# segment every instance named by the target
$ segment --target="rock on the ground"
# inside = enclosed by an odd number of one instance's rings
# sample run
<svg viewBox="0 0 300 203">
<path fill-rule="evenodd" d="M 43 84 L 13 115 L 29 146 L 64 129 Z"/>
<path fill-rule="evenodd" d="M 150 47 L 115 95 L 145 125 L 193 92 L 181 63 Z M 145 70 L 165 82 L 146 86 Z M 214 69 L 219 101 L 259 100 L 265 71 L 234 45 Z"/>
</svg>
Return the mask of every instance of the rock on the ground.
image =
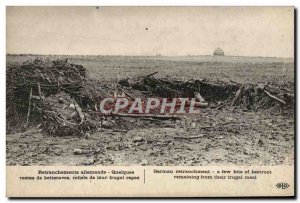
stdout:
<svg viewBox="0 0 300 203">
<path fill-rule="evenodd" d="M 114 123 L 110 121 L 104 121 L 106 120 L 102 121 L 102 127 L 105 128 L 112 128 L 116 125 Z"/>
<path fill-rule="evenodd" d="M 59 99 L 59 103 L 62 103 L 60 104 L 64 103 L 64 100 L 61 96 Z"/>
<path fill-rule="evenodd" d="M 144 158 L 141 162 L 141 163 L 142 166 L 146 166 L 148 163 L 149 162 L 145 159 Z"/>
<path fill-rule="evenodd" d="M 75 150 L 74 148 L 74 153 L 75 155 L 79 155 L 83 154 L 83 150 L 78 148 L 76 148 Z"/>
<path fill-rule="evenodd" d="M 92 158 L 87 159 L 84 163 L 84 165 L 90 165 L 94 164 L 94 159 Z"/>
<path fill-rule="evenodd" d="M 75 109 L 75 106 L 72 102 L 69 107 L 72 109 Z"/>
<path fill-rule="evenodd" d="M 85 139 L 89 139 L 91 137 L 90 133 L 86 132 L 88 133 L 85 133 Z"/>
<path fill-rule="evenodd" d="M 139 136 L 135 136 L 132 140 L 135 144 L 135 142 L 141 142 L 145 140 L 143 138 Z"/>
</svg>

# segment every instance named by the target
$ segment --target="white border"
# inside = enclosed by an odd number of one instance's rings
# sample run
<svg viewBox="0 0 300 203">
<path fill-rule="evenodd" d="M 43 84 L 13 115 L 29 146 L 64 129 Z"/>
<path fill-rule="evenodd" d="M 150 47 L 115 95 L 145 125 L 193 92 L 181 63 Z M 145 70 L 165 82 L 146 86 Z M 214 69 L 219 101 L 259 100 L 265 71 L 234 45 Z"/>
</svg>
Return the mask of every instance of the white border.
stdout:
<svg viewBox="0 0 300 203">
<path fill-rule="evenodd" d="M 187 5 L 193 6 L 197 5 L 202 6 L 291 6 L 296 4 L 297 0 L 275 0 L 271 1 L 255 0 L 250 1 L 232 0 L 226 0 L 228 1 L 220 0 L 204 0 L 200 1 L 192 0 L 150 0 L 146 1 L 130 0 L 120 1 L 122 0 L 100 0 L 102 1 L 96 0 L 72 0 L 74 1 L 66 0 L 46 0 L 42 1 L 34 0 L 4 0 L 4 5 L 51 5 L 72 5 L 76 6 L 83 5 L 96 5 L 100 6 L 103 5 L 118 6 L 123 5 L 132 6 L 132 5 L 141 6 L 189 6 Z"/>
</svg>

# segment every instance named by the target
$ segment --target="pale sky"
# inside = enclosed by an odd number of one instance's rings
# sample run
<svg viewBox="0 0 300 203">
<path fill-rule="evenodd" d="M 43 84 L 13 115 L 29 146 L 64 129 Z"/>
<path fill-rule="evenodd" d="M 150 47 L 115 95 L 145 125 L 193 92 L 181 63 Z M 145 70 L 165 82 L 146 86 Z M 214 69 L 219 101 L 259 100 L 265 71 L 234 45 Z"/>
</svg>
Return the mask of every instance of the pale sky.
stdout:
<svg viewBox="0 0 300 203">
<path fill-rule="evenodd" d="M 27 53 L 38 54 L 119 55 L 200 55 L 211 55 L 215 48 L 220 47 L 225 51 L 225 55 L 250 56 L 283 57 L 294 58 L 294 7 L 171 7 L 51 7 L 7 7 L 7 53 L 14 54 Z"/>
</svg>

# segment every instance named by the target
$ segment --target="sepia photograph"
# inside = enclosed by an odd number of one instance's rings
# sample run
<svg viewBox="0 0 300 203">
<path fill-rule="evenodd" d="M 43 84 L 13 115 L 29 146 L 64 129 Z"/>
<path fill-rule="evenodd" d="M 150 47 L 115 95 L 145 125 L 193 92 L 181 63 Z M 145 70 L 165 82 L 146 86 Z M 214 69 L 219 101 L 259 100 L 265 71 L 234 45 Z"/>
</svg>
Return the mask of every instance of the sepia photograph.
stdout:
<svg viewBox="0 0 300 203">
<path fill-rule="evenodd" d="M 294 167 L 295 135 L 295 100 L 294 7 L 157 7 L 53 6 L 7 6 L 6 11 L 6 166 L 11 167 L 69 166 L 94 167 L 106 166 L 171 167 L 216 167 L 220 166 L 247 167 Z M 277 180 L 277 188 L 285 189 L 294 183 Z M 169 173 L 168 170 L 158 170 L 152 173 Z M 295 174 L 284 174 L 293 180 Z M 256 179 L 256 176 L 247 176 L 246 179 Z M 144 171 L 144 184 L 147 179 Z"/>
</svg>

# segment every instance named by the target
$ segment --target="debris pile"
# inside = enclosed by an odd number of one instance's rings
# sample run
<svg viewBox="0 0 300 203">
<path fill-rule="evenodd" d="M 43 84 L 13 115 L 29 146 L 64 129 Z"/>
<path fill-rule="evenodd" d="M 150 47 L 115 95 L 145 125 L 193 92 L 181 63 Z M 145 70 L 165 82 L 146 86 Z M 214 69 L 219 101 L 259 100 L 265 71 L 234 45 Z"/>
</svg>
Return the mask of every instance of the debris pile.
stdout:
<svg viewBox="0 0 300 203">
<path fill-rule="evenodd" d="M 69 63 L 67 59 L 61 59 L 53 60 L 36 58 L 27 61 L 22 64 L 12 64 L 7 66 L 6 81 L 7 93 L 6 97 L 7 119 L 7 130 L 14 130 L 26 127 L 30 124 L 43 122 L 46 129 L 50 134 L 62 132 L 60 134 L 73 134 L 78 132 L 82 125 L 83 121 L 83 113 L 80 107 L 89 102 L 93 96 L 95 89 L 86 87 L 91 82 L 87 79 L 86 70 L 83 66 Z M 69 116 L 78 117 L 82 119 L 80 122 L 80 128 L 72 126 Z M 65 106 L 71 104 L 75 106 L 72 111 Z M 64 133 L 65 130 L 69 133 Z M 80 108 L 81 113 L 78 112 Z M 76 110 L 76 116 L 74 113 Z"/>
<path fill-rule="evenodd" d="M 120 129 L 128 123 L 128 119 L 156 121 L 159 120 L 175 120 L 179 119 L 178 115 L 166 114 L 160 115 L 159 106 L 150 113 L 144 111 L 147 106 L 145 102 L 148 98 L 155 97 L 161 102 L 164 97 L 169 101 L 175 98 L 180 100 L 175 101 L 177 106 L 182 103 L 181 98 L 187 98 L 184 108 L 190 108 L 192 100 L 195 101 L 194 105 L 199 108 L 208 108 L 220 110 L 224 107 L 242 108 L 253 111 L 276 109 L 280 112 L 283 110 L 293 110 L 294 106 L 294 95 L 281 89 L 259 84 L 242 84 L 231 81 L 229 82 L 216 82 L 204 80 L 175 81 L 167 78 L 155 78 L 154 76 L 157 72 L 141 77 L 136 80 L 128 79 L 124 79 L 109 87 L 87 77 L 87 71 L 83 66 L 69 63 L 67 59 L 61 59 L 53 60 L 37 58 L 21 64 L 8 65 L 6 76 L 7 96 L 6 101 L 7 131 L 24 129 L 31 125 L 42 124 L 43 130 L 48 134 L 56 136 L 83 136 L 88 132 L 98 131 L 102 128 Z M 141 109 L 143 113 L 137 111 L 130 114 L 126 113 L 131 105 L 108 115 L 98 111 L 99 105 L 104 98 L 111 98 L 115 101 L 121 98 L 127 98 L 129 104 L 134 104 L 136 99 L 139 98 L 142 104 Z M 115 109 L 114 104 L 106 104 L 108 109 Z"/>
<path fill-rule="evenodd" d="M 44 109 L 41 109 L 41 114 L 43 119 L 42 126 L 44 130 L 47 134 L 57 136 L 64 136 L 71 135 L 80 136 L 84 136 L 86 131 L 90 131 L 97 130 L 97 128 L 100 128 L 100 123 L 93 119 L 89 119 L 89 115 L 83 112 L 81 108 L 74 99 L 72 99 L 70 95 L 64 92 L 60 92 L 60 93 L 47 97 L 44 102 Z"/>
<path fill-rule="evenodd" d="M 294 106 L 294 94 L 290 93 L 285 90 L 280 89 L 266 85 L 258 84 L 243 84 L 232 81 L 227 82 L 217 81 L 219 82 L 208 81 L 204 79 L 199 80 L 179 81 L 170 80 L 167 78 L 162 78 L 158 79 L 153 76 L 158 72 L 139 78 L 135 81 L 128 79 L 123 79 L 118 84 L 139 90 L 145 94 L 150 95 L 154 95 L 162 97 L 172 98 L 176 97 L 177 98 L 181 97 L 186 98 L 193 98 L 198 95 L 209 103 L 208 107 L 220 109 L 227 106 L 238 108 L 242 108 L 253 111 L 266 110 L 277 111 L 288 110 L 292 113 Z"/>
</svg>

